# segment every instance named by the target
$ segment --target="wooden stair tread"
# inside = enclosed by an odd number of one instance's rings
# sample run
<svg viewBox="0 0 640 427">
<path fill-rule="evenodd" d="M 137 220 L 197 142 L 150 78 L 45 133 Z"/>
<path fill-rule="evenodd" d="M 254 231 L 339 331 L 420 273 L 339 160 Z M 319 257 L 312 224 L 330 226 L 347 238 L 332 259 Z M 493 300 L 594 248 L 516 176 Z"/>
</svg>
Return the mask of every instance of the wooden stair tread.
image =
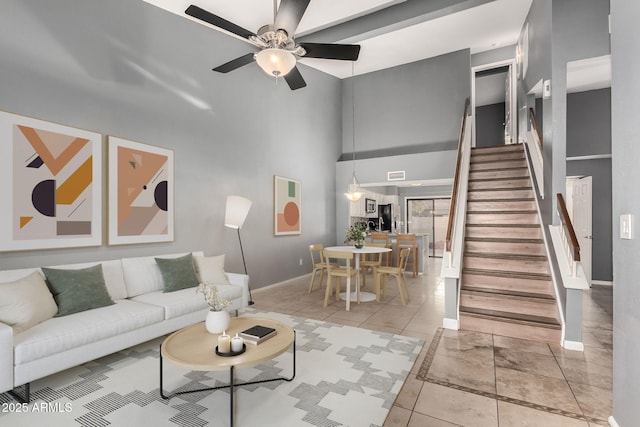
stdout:
<svg viewBox="0 0 640 427">
<path fill-rule="evenodd" d="M 467 214 L 486 214 L 493 215 L 500 214 L 504 215 L 517 214 L 537 214 L 537 210 L 504 210 L 500 211 L 467 211 Z"/>
<path fill-rule="evenodd" d="M 510 295 L 543 299 L 546 299 L 555 302 L 555 298 L 554 294 L 547 292 L 546 288 L 541 286 L 540 289 L 535 288 L 513 287 L 498 286 L 486 284 L 480 284 L 470 283 L 461 285 L 461 291 L 471 291 L 489 293 L 500 295 Z"/>
<path fill-rule="evenodd" d="M 542 323 L 512 318 L 500 317 L 500 320 L 503 321 L 523 325 L 553 329 L 561 330 L 561 323 Z M 465 312 L 464 314 L 472 317 L 488 319 L 493 319 L 495 320 L 497 316 L 488 315 L 479 313 Z M 461 317 L 463 314 L 461 311 Z"/>
<path fill-rule="evenodd" d="M 501 227 L 508 228 L 540 228 L 540 224 L 508 224 L 510 223 L 502 224 L 482 224 L 472 223 L 470 224 L 466 224 L 466 227 L 486 227 L 503 228 Z"/>
<path fill-rule="evenodd" d="M 532 190 L 532 186 L 525 186 L 523 187 L 516 187 L 494 188 L 484 188 L 468 189 L 468 192 L 480 192 L 501 191 L 517 191 Z"/>
<path fill-rule="evenodd" d="M 497 270 L 489 269 L 467 268 L 463 268 L 463 273 L 491 276 L 501 277 L 522 278 L 533 280 L 551 280 L 551 275 L 543 273 L 530 273 L 514 271 Z"/>
<path fill-rule="evenodd" d="M 498 181 L 519 180 L 525 180 L 529 183 L 529 177 L 527 176 L 512 176 L 508 177 L 498 177 L 476 178 L 469 178 L 469 182 L 488 182 L 486 181 L 493 182 Z"/>
<path fill-rule="evenodd" d="M 518 320 L 522 320 L 546 324 L 559 324 L 557 317 L 557 311 L 555 300 L 499 294 L 499 295 L 489 293 L 465 290 L 461 292 L 460 311 L 482 314 L 499 317 Z"/>
<path fill-rule="evenodd" d="M 488 258 L 497 259 L 523 260 L 545 261 L 547 259 L 546 255 L 535 255 L 521 254 L 507 253 L 467 252 L 465 250 L 464 255 L 466 257 Z"/>
<path fill-rule="evenodd" d="M 492 237 L 465 237 L 465 241 L 482 242 L 510 243 L 523 243 L 540 244 L 544 244 L 544 239 L 516 238 Z"/>
</svg>

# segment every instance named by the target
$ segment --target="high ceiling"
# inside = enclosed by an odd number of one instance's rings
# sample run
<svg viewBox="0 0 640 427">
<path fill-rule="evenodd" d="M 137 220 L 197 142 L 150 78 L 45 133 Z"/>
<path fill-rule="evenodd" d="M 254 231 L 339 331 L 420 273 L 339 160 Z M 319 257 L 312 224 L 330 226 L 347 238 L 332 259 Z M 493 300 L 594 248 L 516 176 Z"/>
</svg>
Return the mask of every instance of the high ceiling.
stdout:
<svg viewBox="0 0 640 427">
<path fill-rule="evenodd" d="M 297 40 L 326 43 L 356 43 L 362 46 L 359 59 L 355 64 L 353 72 L 357 75 L 416 61 L 467 48 L 476 53 L 516 44 L 521 28 L 533 0 L 312 0 L 296 33 Z M 273 22 L 274 5 L 271 0 L 143 0 L 202 25 L 209 25 L 185 15 L 184 10 L 192 3 L 255 33 L 260 26 Z M 304 64 L 341 78 L 352 76 L 351 62 L 346 61 L 309 59 L 300 60 Z M 212 31 L 221 31 L 211 26 Z M 224 62 L 235 58 L 225 58 Z"/>
</svg>

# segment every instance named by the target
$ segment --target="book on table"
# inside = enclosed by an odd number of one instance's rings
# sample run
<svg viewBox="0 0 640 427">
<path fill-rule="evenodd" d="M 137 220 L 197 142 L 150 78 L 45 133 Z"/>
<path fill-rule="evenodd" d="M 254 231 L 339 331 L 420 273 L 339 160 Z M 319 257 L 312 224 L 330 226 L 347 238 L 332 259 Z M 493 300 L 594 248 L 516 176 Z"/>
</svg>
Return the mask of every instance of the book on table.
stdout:
<svg viewBox="0 0 640 427">
<path fill-rule="evenodd" d="M 240 335 L 247 343 L 256 345 L 276 335 L 277 331 L 273 328 L 268 327 L 260 325 L 255 325 L 241 332 Z"/>
</svg>

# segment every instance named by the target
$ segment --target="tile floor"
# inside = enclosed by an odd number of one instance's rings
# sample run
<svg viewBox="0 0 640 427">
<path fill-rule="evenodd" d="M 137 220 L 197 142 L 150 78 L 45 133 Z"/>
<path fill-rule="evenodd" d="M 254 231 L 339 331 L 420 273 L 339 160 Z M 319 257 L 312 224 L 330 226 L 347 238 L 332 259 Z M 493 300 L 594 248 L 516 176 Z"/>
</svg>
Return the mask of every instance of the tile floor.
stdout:
<svg viewBox="0 0 640 427">
<path fill-rule="evenodd" d="M 559 346 L 472 332 L 441 330 L 444 294 L 440 276 L 440 259 L 430 259 L 427 274 L 416 278 L 408 277 L 411 300 L 407 306 L 402 306 L 394 279 L 389 280 L 385 301 L 353 304 L 350 312 L 346 312 L 344 302 L 331 299 L 328 307 L 323 308 L 324 288 L 307 293 L 309 278 L 296 279 L 283 284 L 259 289 L 252 292 L 256 308 L 365 328 L 422 338 L 426 343 L 385 422 L 384 427 L 463 426 L 582 426 L 604 425 L 611 412 L 612 365 L 612 287 L 595 286 L 584 295 L 584 352 L 568 351 Z M 428 373 L 420 369 L 432 343 L 435 349 Z M 367 280 L 367 290 L 371 290 L 371 280 Z"/>
</svg>

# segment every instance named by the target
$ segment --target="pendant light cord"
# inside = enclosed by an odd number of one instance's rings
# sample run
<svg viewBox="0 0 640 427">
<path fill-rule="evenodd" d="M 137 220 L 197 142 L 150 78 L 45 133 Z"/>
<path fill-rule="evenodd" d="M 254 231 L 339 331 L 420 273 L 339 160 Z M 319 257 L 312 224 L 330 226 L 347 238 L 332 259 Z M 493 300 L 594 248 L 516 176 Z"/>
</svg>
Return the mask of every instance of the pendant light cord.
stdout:
<svg viewBox="0 0 640 427">
<path fill-rule="evenodd" d="M 351 62 L 352 68 L 352 122 L 353 126 L 352 133 L 352 155 L 353 169 L 353 173 L 354 185 L 355 183 L 355 159 L 356 161 L 355 146 L 356 125 L 355 118 L 355 88 L 354 65 L 354 61 Z"/>
</svg>

